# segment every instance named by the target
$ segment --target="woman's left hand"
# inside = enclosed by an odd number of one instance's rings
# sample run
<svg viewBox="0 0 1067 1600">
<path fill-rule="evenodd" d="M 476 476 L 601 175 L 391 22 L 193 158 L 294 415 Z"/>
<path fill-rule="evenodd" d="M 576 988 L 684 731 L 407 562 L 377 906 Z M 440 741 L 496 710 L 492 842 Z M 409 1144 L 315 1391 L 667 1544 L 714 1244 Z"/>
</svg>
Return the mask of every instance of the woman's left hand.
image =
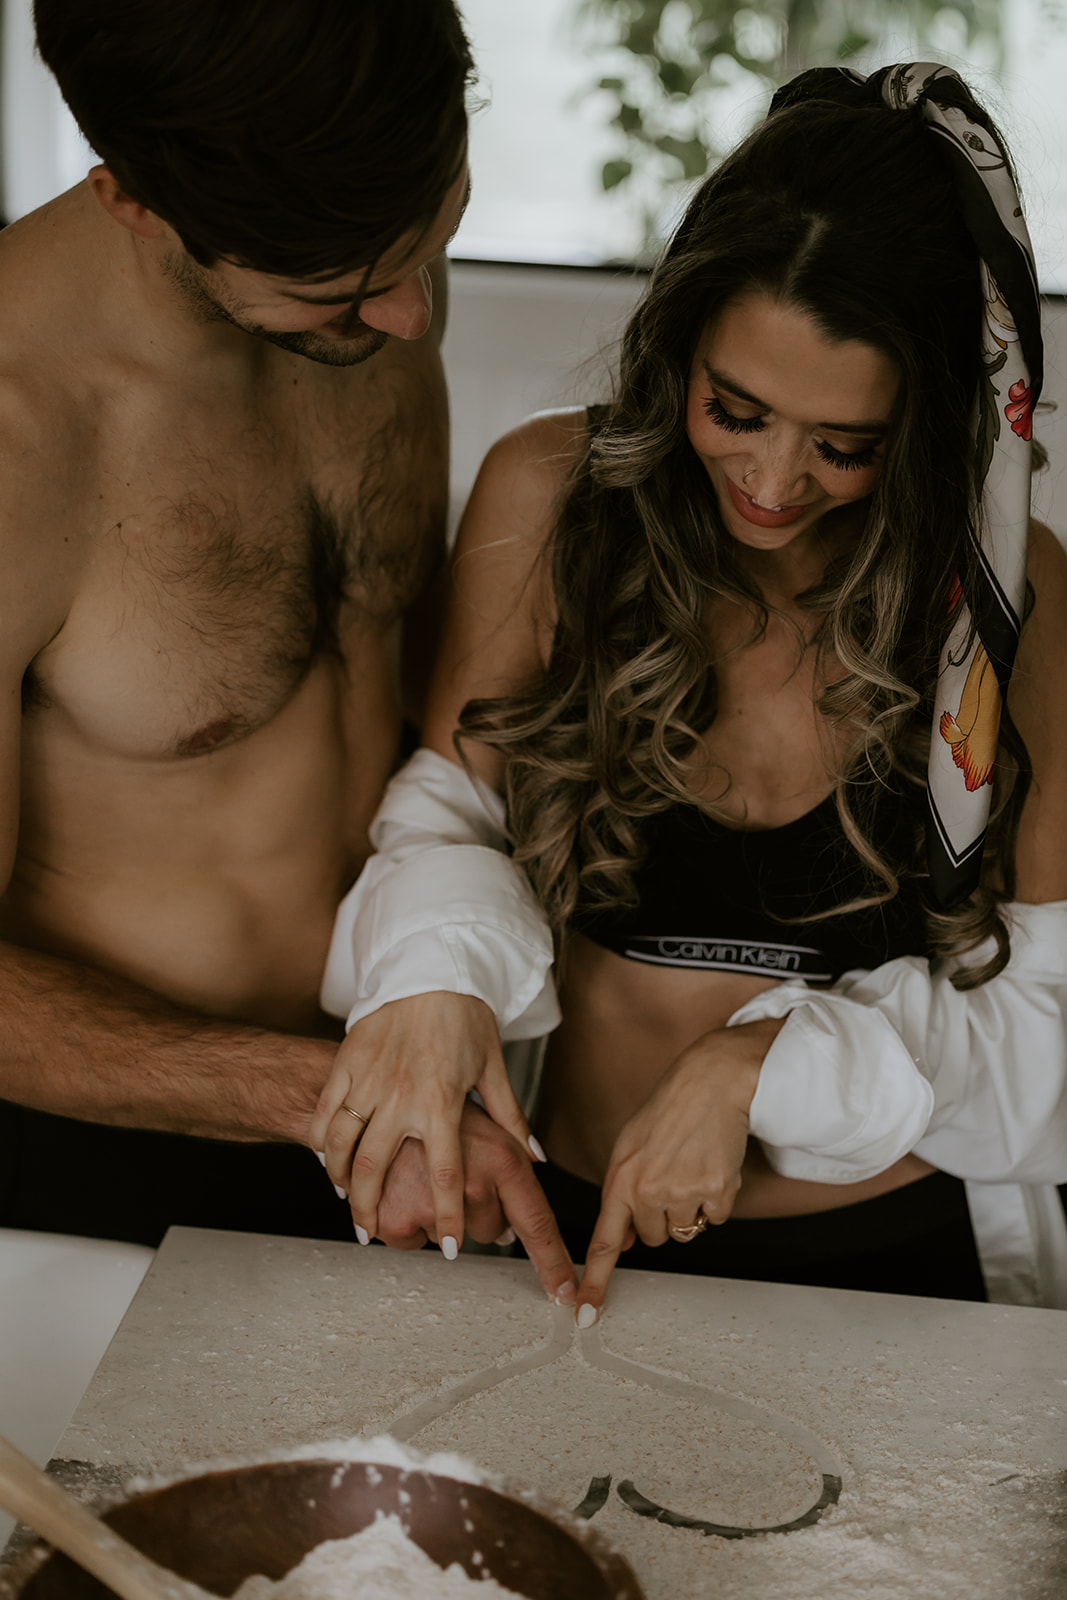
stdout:
<svg viewBox="0 0 1067 1600">
<path fill-rule="evenodd" d="M 580 1326 L 590 1326 L 599 1314 L 618 1256 L 639 1237 L 651 1247 L 665 1243 L 675 1229 L 690 1229 L 702 1215 L 712 1225 L 727 1221 L 740 1185 L 748 1137 L 749 1113 L 762 1062 L 785 1019 L 770 1019 L 706 1033 L 682 1053 L 664 1075 L 646 1104 L 628 1121 L 617 1138 L 603 1188 L 601 1210 L 587 1253 L 585 1271 L 575 1306 Z"/>
<path fill-rule="evenodd" d="M 347 1193 L 358 1238 L 365 1244 L 376 1235 L 378 1206 L 386 1175 L 405 1138 L 415 1138 L 424 1143 L 435 1212 L 434 1236 L 448 1258 L 454 1260 L 464 1235 L 465 1178 L 460 1133 L 467 1092 L 477 1087 L 488 1115 L 536 1156 L 542 1158 L 508 1080 L 496 1019 L 487 1004 L 473 996 L 443 991 L 431 991 L 384 1004 L 355 1024 L 339 1047 L 332 1073 L 321 1093 L 310 1129 L 312 1148 L 322 1151 L 328 1174 L 340 1193 Z"/>
</svg>

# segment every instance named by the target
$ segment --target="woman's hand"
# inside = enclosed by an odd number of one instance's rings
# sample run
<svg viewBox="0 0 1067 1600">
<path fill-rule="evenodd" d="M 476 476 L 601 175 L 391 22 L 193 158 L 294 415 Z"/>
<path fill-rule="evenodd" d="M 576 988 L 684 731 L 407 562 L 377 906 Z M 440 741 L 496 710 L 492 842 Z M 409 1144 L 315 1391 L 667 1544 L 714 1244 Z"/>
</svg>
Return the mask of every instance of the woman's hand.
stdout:
<svg viewBox="0 0 1067 1600">
<path fill-rule="evenodd" d="M 436 1239 L 449 1260 L 457 1254 L 464 1232 L 464 1175 L 459 1129 L 468 1091 L 477 1088 L 490 1117 L 537 1156 L 541 1156 L 507 1079 L 495 1016 L 485 1003 L 471 996 L 437 991 L 388 1003 L 353 1026 L 338 1051 L 334 1067 L 320 1097 L 311 1128 L 312 1147 L 323 1152 L 330 1179 L 348 1195 L 358 1239 L 367 1244 L 377 1231 L 377 1210 L 385 1176 L 404 1139 L 411 1137 L 424 1143 L 433 1197 Z"/>
<path fill-rule="evenodd" d="M 575 1309 L 580 1327 L 591 1326 L 599 1314 L 617 1257 L 639 1237 L 652 1247 L 665 1243 L 673 1229 L 691 1228 L 702 1214 L 711 1225 L 727 1221 L 741 1182 L 741 1169 L 747 1148 L 749 1112 L 764 1057 L 785 1019 L 770 1019 L 707 1033 L 686 1049 L 665 1073 L 647 1102 L 629 1121 L 618 1136 L 603 1189 L 601 1211 L 586 1255 L 586 1266 Z"/>
</svg>

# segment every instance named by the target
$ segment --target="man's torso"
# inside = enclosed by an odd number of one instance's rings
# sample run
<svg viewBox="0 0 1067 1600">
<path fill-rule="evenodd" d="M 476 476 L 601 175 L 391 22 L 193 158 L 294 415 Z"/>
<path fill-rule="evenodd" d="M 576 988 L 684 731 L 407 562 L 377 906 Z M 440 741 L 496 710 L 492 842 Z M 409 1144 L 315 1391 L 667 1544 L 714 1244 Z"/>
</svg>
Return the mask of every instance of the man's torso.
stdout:
<svg viewBox="0 0 1067 1600">
<path fill-rule="evenodd" d="M 116 970 L 195 1008 L 285 1027 L 314 1027 L 315 997 L 335 906 L 368 852 L 366 830 L 396 756 L 400 729 L 399 618 L 431 573 L 441 537 L 445 484 L 445 402 L 436 349 L 391 343 L 362 367 L 327 368 L 255 341 L 246 369 L 210 383 L 145 362 L 63 363 L 45 344 L 35 366 L 33 335 L 13 327 L 0 380 L 15 395 L 32 366 L 29 403 L 55 426 L 39 456 L 53 453 L 65 489 L 41 534 L 67 575 L 61 625 L 25 673 L 19 845 L 2 924 L 8 937 Z"/>
</svg>

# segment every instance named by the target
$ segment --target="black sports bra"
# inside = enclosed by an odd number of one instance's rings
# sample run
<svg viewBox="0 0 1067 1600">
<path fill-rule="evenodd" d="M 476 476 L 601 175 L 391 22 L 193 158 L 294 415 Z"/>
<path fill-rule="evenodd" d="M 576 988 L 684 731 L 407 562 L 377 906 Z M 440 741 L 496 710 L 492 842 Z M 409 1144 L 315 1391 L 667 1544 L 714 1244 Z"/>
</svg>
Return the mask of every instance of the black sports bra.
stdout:
<svg viewBox="0 0 1067 1600">
<path fill-rule="evenodd" d="M 926 955 L 925 920 L 916 882 L 903 879 L 899 894 L 887 903 L 814 921 L 797 920 L 871 893 L 871 879 L 842 831 L 832 795 L 812 811 L 779 829 L 745 832 L 726 827 L 696 807 L 679 804 L 649 819 L 643 830 L 648 855 L 634 876 L 640 904 L 634 909 L 580 910 L 573 925 L 589 939 L 627 958 L 655 965 L 830 982 L 852 968 L 874 968 L 900 955 Z M 885 845 L 907 820 L 903 802 L 887 796 L 878 832 Z"/>
</svg>

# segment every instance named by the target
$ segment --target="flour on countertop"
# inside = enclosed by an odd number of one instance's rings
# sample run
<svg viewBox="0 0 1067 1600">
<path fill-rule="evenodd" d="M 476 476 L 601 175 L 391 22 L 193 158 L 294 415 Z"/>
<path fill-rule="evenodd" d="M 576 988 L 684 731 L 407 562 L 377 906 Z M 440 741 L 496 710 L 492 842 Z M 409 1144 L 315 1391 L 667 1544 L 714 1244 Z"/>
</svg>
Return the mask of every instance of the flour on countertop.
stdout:
<svg viewBox="0 0 1067 1600">
<path fill-rule="evenodd" d="M 457 1562 L 443 1569 L 406 1535 L 398 1516 L 379 1513 L 374 1523 L 349 1538 L 325 1541 L 312 1550 L 277 1583 L 261 1575 L 250 1577 L 238 1589 L 232 1600 L 473 1600 L 517 1600 L 516 1593 L 489 1577 L 472 1579 Z"/>
<path fill-rule="evenodd" d="M 770 1416 L 762 1427 L 757 1416 L 741 1418 L 705 1404 L 695 1386 L 691 1396 L 664 1393 L 655 1387 L 656 1373 L 635 1367 L 631 1379 L 590 1366 L 575 1343 L 554 1361 L 474 1393 L 412 1436 L 412 1443 L 424 1451 L 447 1451 L 477 1460 L 489 1473 L 516 1477 L 556 1503 L 573 1509 L 581 1502 L 594 1478 L 610 1475 L 615 1484 L 630 1479 L 641 1494 L 672 1511 L 731 1526 L 756 1527 L 786 1523 L 808 1512 L 823 1490 L 821 1474 L 803 1448 L 776 1433 Z M 636 1519 L 627 1513 L 626 1531 Z"/>
<path fill-rule="evenodd" d="M 737 1527 L 788 1521 L 813 1504 L 819 1489 L 813 1463 L 798 1446 L 774 1434 L 772 1416 L 764 1428 L 675 1395 L 657 1396 L 651 1371 L 647 1384 L 591 1368 L 575 1347 L 553 1362 L 475 1393 L 411 1437 L 416 1446 L 473 1456 L 492 1472 L 511 1473 L 564 1505 L 575 1506 L 594 1475 L 612 1475 L 610 1494 L 591 1525 L 630 1562 L 650 1600 L 861 1600 L 976 1600 L 1063 1600 L 1067 1593 L 1067 1474 L 1021 1468 L 1024 1442 L 996 1426 L 997 1456 L 984 1456 L 972 1443 L 964 1460 L 933 1451 L 911 1458 L 885 1448 L 887 1414 L 878 1415 L 864 1391 L 875 1388 L 881 1406 L 899 1389 L 902 1413 L 922 1394 L 914 1371 L 872 1376 L 841 1369 L 840 1382 L 853 1381 L 854 1445 L 869 1452 L 859 1472 L 845 1456 L 843 1493 L 814 1526 L 731 1541 L 633 1515 L 618 1495 L 618 1485 L 628 1477 L 645 1496 L 670 1510 Z"/>
</svg>

